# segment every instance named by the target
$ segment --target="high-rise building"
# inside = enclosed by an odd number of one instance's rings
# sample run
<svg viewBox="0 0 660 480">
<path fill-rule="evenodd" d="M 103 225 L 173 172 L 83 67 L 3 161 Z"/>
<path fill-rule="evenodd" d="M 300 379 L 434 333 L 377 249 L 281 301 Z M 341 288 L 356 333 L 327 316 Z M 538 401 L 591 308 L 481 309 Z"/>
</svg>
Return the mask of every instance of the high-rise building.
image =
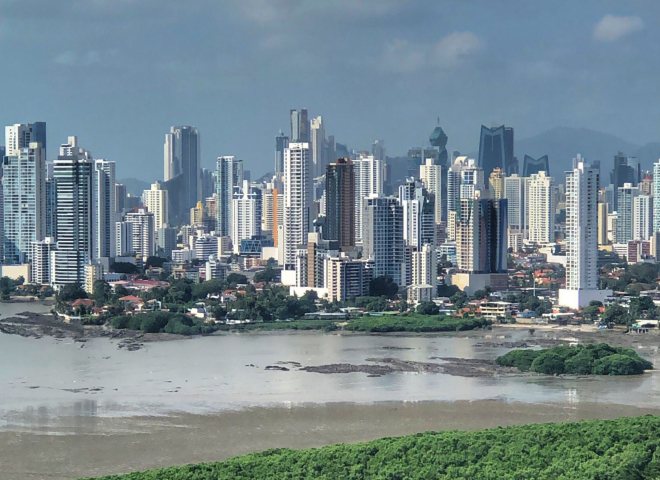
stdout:
<svg viewBox="0 0 660 480">
<path fill-rule="evenodd" d="M 131 225 L 130 229 L 131 237 L 131 242 L 133 253 L 144 261 L 149 257 L 154 255 L 155 251 L 155 245 L 154 214 L 143 208 L 136 211 L 128 212 L 125 216 L 125 222 Z"/>
<path fill-rule="evenodd" d="M 377 159 L 384 161 L 386 160 L 386 151 L 383 139 L 375 139 L 372 144 L 371 154 Z"/>
<path fill-rule="evenodd" d="M 29 148 L 31 143 L 38 143 L 43 151 L 41 155 L 45 162 L 47 154 L 46 122 L 33 122 L 35 123 L 19 124 L 10 125 L 5 127 L 5 151 L 4 155 L 9 156 L 16 156 L 21 148 Z"/>
<path fill-rule="evenodd" d="M 660 232 L 660 159 L 653 164 L 653 232 Z"/>
<path fill-rule="evenodd" d="M 406 286 L 406 250 L 403 235 L 403 208 L 398 199 L 391 197 L 368 197 L 363 203 L 363 257 L 374 261 L 374 277 L 383 276 L 389 276 L 400 286 Z"/>
<path fill-rule="evenodd" d="M 120 183 L 116 183 L 114 191 L 115 193 L 115 198 L 116 218 L 120 218 L 126 208 L 127 190 L 125 185 Z"/>
<path fill-rule="evenodd" d="M 624 184 L 629 183 L 634 186 L 637 186 L 641 179 L 641 168 L 639 160 L 635 157 L 628 156 L 620 152 L 614 157 L 614 164 L 613 169 L 610 175 L 614 190 L 613 210 L 619 212 L 618 197 L 618 188 L 624 186 Z"/>
<path fill-rule="evenodd" d="M 303 142 L 291 142 L 285 150 L 284 173 L 284 254 L 285 268 L 290 269 L 295 268 L 297 247 L 305 244 L 311 223 L 310 212 L 312 201 L 312 180 L 310 174 L 310 152 L 309 143 Z"/>
<path fill-rule="evenodd" d="M 420 250 L 412 252 L 411 259 L 411 274 L 412 280 L 408 292 L 409 301 L 416 303 L 424 301 L 430 301 L 436 296 L 437 288 L 437 253 L 433 245 L 428 244 L 424 244 Z"/>
<path fill-rule="evenodd" d="M 325 178 L 325 209 L 326 215 L 324 233 L 324 239 L 338 241 L 340 250 L 346 251 L 354 247 L 356 242 L 355 203 L 356 197 L 355 172 L 353 162 L 347 158 L 341 158 L 327 166 Z"/>
<path fill-rule="evenodd" d="M 544 155 L 538 158 L 532 157 L 526 154 L 524 157 L 522 177 L 529 177 L 534 174 L 538 173 L 542 171 L 549 175 L 550 175 L 549 162 L 548 155 Z"/>
<path fill-rule="evenodd" d="M 435 245 L 435 216 L 434 212 L 435 200 L 433 196 L 423 187 L 422 183 L 412 178 L 408 178 L 404 184 L 399 187 L 399 200 L 403 208 L 403 217 L 404 221 L 403 230 L 403 234 L 406 245 L 418 250 L 425 244 Z"/>
<path fill-rule="evenodd" d="M 319 233 L 315 232 L 308 233 L 305 258 L 306 262 L 306 275 L 303 276 L 307 282 L 303 285 L 313 288 L 325 288 L 326 277 L 326 273 L 325 269 L 329 258 L 339 256 L 339 247 L 337 241 L 323 239 Z"/>
<path fill-rule="evenodd" d="M 310 143 L 310 123 L 308 119 L 308 113 L 307 109 L 292 109 L 290 112 L 291 132 L 289 141 L 292 143 Z"/>
<path fill-rule="evenodd" d="M 328 291 L 328 300 L 341 302 L 358 297 L 368 295 L 370 283 L 373 278 L 373 261 L 360 259 L 356 260 L 345 257 L 331 257 L 326 260 L 325 275 L 325 285 Z"/>
<path fill-rule="evenodd" d="M 53 253 L 56 248 L 56 243 L 54 238 L 50 237 L 46 237 L 45 239 L 32 242 L 31 247 L 31 255 L 30 274 L 31 282 L 36 284 L 47 285 L 51 283 L 51 260 Z"/>
<path fill-rule="evenodd" d="M 200 142 L 197 128 L 189 126 L 173 126 L 165 136 L 164 149 L 164 187 L 169 193 L 168 197 L 169 203 L 168 209 L 171 223 L 182 224 L 187 221 L 189 210 L 199 201 L 203 199 L 200 162 Z"/>
<path fill-rule="evenodd" d="M 608 230 L 608 204 L 605 202 L 601 202 L 599 201 L 597 205 L 598 217 L 597 223 L 598 225 L 598 245 L 600 246 L 609 245 Z"/>
<path fill-rule="evenodd" d="M 618 203 L 617 218 L 616 243 L 626 243 L 633 239 L 633 212 L 634 200 L 639 194 L 639 188 L 629 183 L 624 183 L 624 186 L 618 187 L 617 202 Z"/>
<path fill-rule="evenodd" d="M 326 153 L 326 143 L 325 132 L 322 116 L 317 116 L 310 121 L 310 132 L 311 166 L 312 178 L 322 175 L 328 162 L 325 155 Z"/>
<path fill-rule="evenodd" d="M 434 164 L 432 159 L 426 159 L 423 165 L 420 165 L 419 170 L 419 178 L 429 193 L 430 192 L 434 197 L 434 215 L 436 224 L 440 224 L 446 215 L 443 211 L 443 208 L 446 204 L 446 202 L 442 202 L 444 190 L 446 193 L 446 185 L 443 186 L 443 169 L 447 168 L 438 164 Z M 446 179 L 446 174 L 444 176 Z"/>
<path fill-rule="evenodd" d="M 284 150 L 288 147 L 289 141 L 289 137 L 283 134 L 284 133 L 280 130 L 278 135 L 275 138 L 275 168 L 274 173 L 277 178 L 279 178 L 283 175 L 284 169 Z"/>
<path fill-rule="evenodd" d="M 649 240 L 653 232 L 653 198 L 648 195 L 639 195 L 633 198 L 633 211 L 632 234 L 632 240 Z"/>
<path fill-rule="evenodd" d="M 283 184 L 274 177 L 272 182 L 266 182 L 262 194 L 262 206 L 263 210 L 262 217 L 262 234 L 272 238 L 274 246 L 278 246 L 279 237 L 278 233 L 279 227 L 283 225 L 283 194 L 282 196 Z"/>
<path fill-rule="evenodd" d="M 507 273 L 507 199 L 498 200 L 480 197 L 479 192 L 473 199 L 461 199 L 458 219 L 457 234 L 457 265 L 459 269 L 467 273 L 478 274 L 490 274 Z"/>
<path fill-rule="evenodd" d="M 169 224 L 168 213 L 168 191 L 163 188 L 162 183 L 157 181 L 152 183 L 150 189 L 143 191 L 143 202 L 148 211 L 154 214 L 154 227 L 157 232 L 165 226 Z"/>
<path fill-rule="evenodd" d="M 232 204 L 232 219 L 233 217 L 231 238 L 234 253 L 239 254 L 242 240 L 247 240 L 261 236 L 262 204 L 262 193 L 261 189 L 250 185 L 249 181 L 243 181 L 242 188 L 238 188 L 235 193 Z"/>
<path fill-rule="evenodd" d="M 568 307 L 577 309 L 589 305 L 589 301 L 596 300 L 602 301 L 609 292 L 598 290 L 598 266 L 597 203 L 599 187 L 599 175 L 598 170 L 589 166 L 579 154 L 574 160 L 574 168 L 566 173 L 566 288 L 559 291 L 559 304 Z"/>
<path fill-rule="evenodd" d="M 452 164 L 447 175 L 447 212 L 456 212 L 460 207 L 460 200 L 473 198 L 476 191 L 480 191 L 485 188 L 484 181 L 484 172 L 481 168 L 477 166 L 476 161 L 466 156 L 458 156 Z"/>
<path fill-rule="evenodd" d="M 496 199 L 500 199 L 505 198 L 505 193 L 504 182 L 505 176 L 503 171 L 498 167 L 493 170 L 490 175 L 488 181 L 491 198 Z"/>
<path fill-rule="evenodd" d="M 3 263 L 8 264 L 25 263 L 30 260 L 32 242 L 43 239 L 46 231 L 46 195 L 45 178 L 46 174 L 44 150 L 40 143 L 30 142 L 28 146 L 8 149 L 11 155 L 6 155 L 1 163 L 3 173 L 2 178 L 3 220 Z M 15 137 L 7 138 L 8 145 Z"/>
<path fill-rule="evenodd" d="M 156 232 L 157 242 L 157 254 L 165 258 L 171 258 L 172 252 L 177 246 L 177 233 L 176 229 L 168 226 L 164 226 Z"/>
<path fill-rule="evenodd" d="M 448 153 L 446 149 L 448 138 L 446 134 L 440 125 L 437 125 L 434 129 L 429 138 L 430 144 L 438 150 L 437 162 L 436 163 L 444 167 L 448 167 Z"/>
<path fill-rule="evenodd" d="M 46 212 L 45 210 L 46 224 L 45 237 L 55 237 L 56 231 L 56 187 L 53 175 L 53 162 L 46 162 L 46 169 L 45 193 L 46 197 L 45 204 Z"/>
<path fill-rule="evenodd" d="M 528 182 L 528 193 L 526 202 L 527 206 L 528 228 L 528 237 L 531 242 L 542 243 L 547 243 L 554 242 L 555 209 L 553 203 L 553 197 L 552 192 L 554 187 L 552 177 L 549 177 L 544 170 L 531 175 Z"/>
<path fill-rule="evenodd" d="M 94 254 L 93 248 L 94 224 L 93 191 L 94 162 L 90 153 L 78 145 L 77 137 L 71 136 L 66 144 L 61 145 L 58 158 L 54 162 L 53 176 L 55 181 L 57 202 L 56 215 L 57 227 L 56 231 L 57 247 L 54 253 L 53 275 L 51 280 L 56 288 L 69 284 L 83 285 L 85 278 L 85 265 L 89 264 Z"/>
<path fill-rule="evenodd" d="M 219 156 L 216 161 L 216 169 L 215 173 L 217 204 L 216 231 L 221 236 L 231 236 L 233 225 L 232 218 L 232 201 L 234 197 L 234 191 L 242 185 L 244 179 L 243 162 L 237 159 L 233 156 Z"/>
<path fill-rule="evenodd" d="M 362 242 L 364 202 L 366 198 L 383 196 L 384 168 L 383 160 L 379 159 L 373 155 L 360 154 L 354 161 L 355 183 L 355 217 L 356 242 Z"/>
<path fill-rule="evenodd" d="M 504 196 L 508 201 L 508 216 L 509 228 L 524 232 L 527 228 L 527 213 L 526 209 L 527 203 L 527 192 L 529 180 L 528 178 L 518 176 L 516 173 L 505 178 L 504 183 Z"/>
<path fill-rule="evenodd" d="M 115 243 L 114 239 L 116 218 L 115 193 L 115 174 L 116 166 L 114 161 L 109 161 L 102 159 L 97 159 L 94 163 L 93 186 L 93 200 L 94 218 L 95 222 L 93 236 L 94 247 L 93 258 L 106 258 L 113 257 L 115 253 L 114 250 Z"/>
<path fill-rule="evenodd" d="M 498 168 L 502 169 L 507 176 L 517 172 L 517 167 L 514 156 L 514 133 L 513 128 L 502 125 L 501 126 L 489 128 L 482 125 L 481 130 L 478 163 L 479 167 L 483 169 L 485 177 L 488 178 L 493 169 Z"/>
<path fill-rule="evenodd" d="M 205 228 L 205 221 L 206 217 L 204 207 L 204 205 L 200 200 L 194 207 L 190 209 L 190 217 L 189 224 L 196 228 Z"/>
</svg>

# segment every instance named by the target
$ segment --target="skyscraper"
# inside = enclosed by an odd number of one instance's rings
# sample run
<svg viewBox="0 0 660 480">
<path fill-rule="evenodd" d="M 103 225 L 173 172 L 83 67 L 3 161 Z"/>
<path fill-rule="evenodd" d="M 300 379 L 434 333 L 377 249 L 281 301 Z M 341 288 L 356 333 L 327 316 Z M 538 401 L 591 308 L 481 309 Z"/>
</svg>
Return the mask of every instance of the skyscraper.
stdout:
<svg viewBox="0 0 660 480">
<path fill-rule="evenodd" d="M 660 232 L 660 159 L 653 164 L 653 232 Z"/>
<path fill-rule="evenodd" d="M 310 229 L 310 209 L 312 202 L 312 180 L 310 174 L 310 153 L 309 142 L 291 142 L 285 150 L 284 167 L 284 260 L 286 269 L 293 269 L 296 262 L 296 251 L 298 247 L 306 243 L 308 233 Z"/>
<path fill-rule="evenodd" d="M 432 146 L 438 149 L 438 153 L 437 164 L 446 167 L 448 166 L 448 153 L 446 149 L 448 138 L 442 128 L 438 124 L 435 128 L 431 134 L 429 140 Z"/>
<path fill-rule="evenodd" d="M 217 158 L 215 175 L 217 202 L 217 210 L 216 225 L 217 233 L 221 236 L 231 236 L 233 227 L 232 216 L 232 201 L 234 197 L 234 191 L 242 185 L 244 179 L 243 162 L 233 156 L 222 156 Z"/>
<path fill-rule="evenodd" d="M 493 170 L 490 175 L 488 180 L 490 193 L 492 198 L 496 199 L 500 199 L 505 198 L 505 190 L 504 183 L 505 179 L 504 172 L 498 167 Z"/>
<path fill-rule="evenodd" d="M 165 226 L 169 224 L 168 215 L 168 191 L 163 188 L 160 182 L 157 181 L 152 183 L 150 189 L 143 191 L 143 201 L 148 211 L 154 214 L 154 228 L 156 232 Z"/>
<path fill-rule="evenodd" d="M 5 156 L 15 156 L 21 148 L 29 148 L 30 144 L 35 142 L 40 144 L 40 148 L 43 148 L 42 157 L 45 162 L 47 149 L 46 126 L 46 122 L 33 122 L 35 123 L 19 124 L 10 125 L 5 127 Z"/>
<path fill-rule="evenodd" d="M 640 194 L 633 199 L 632 240 L 649 240 L 653 232 L 653 198 L 648 195 L 643 195 Z"/>
<path fill-rule="evenodd" d="M 377 158 L 372 155 L 361 154 L 354 160 L 355 184 L 355 197 L 356 239 L 358 243 L 362 241 L 363 223 L 363 203 L 366 198 L 383 196 L 384 165 L 382 160 Z"/>
<path fill-rule="evenodd" d="M 566 288 L 559 291 L 559 304 L 568 307 L 577 309 L 588 305 L 590 301 L 597 300 L 602 301 L 609 292 L 598 290 L 598 244 L 597 203 L 599 187 L 599 175 L 597 170 L 589 166 L 579 154 L 574 160 L 574 166 L 572 170 L 566 172 L 566 247 L 567 251 L 566 274 Z"/>
<path fill-rule="evenodd" d="M 639 194 L 639 188 L 629 183 L 624 183 L 624 185 L 617 188 L 618 193 L 617 195 L 618 201 L 616 233 L 616 243 L 626 243 L 633 239 L 633 214 L 634 200 Z"/>
<path fill-rule="evenodd" d="M 195 206 L 198 201 L 202 200 L 202 189 L 200 159 L 200 143 L 198 129 L 190 126 L 173 126 L 165 136 L 164 149 L 164 188 L 168 190 L 169 210 L 170 220 L 175 224 L 182 224 L 187 221 L 189 209 Z"/>
<path fill-rule="evenodd" d="M 231 236 L 233 249 L 234 253 L 239 254 L 242 240 L 247 240 L 261 236 L 262 202 L 262 193 L 261 189 L 251 186 L 249 182 L 244 180 L 241 187 L 236 189 L 232 203 L 232 229 Z"/>
<path fill-rule="evenodd" d="M 326 144 L 325 133 L 322 116 L 317 116 L 310 121 L 310 143 L 311 153 L 312 173 L 312 177 L 316 177 L 323 174 L 327 164 L 326 155 Z"/>
<path fill-rule="evenodd" d="M 443 189 L 443 171 L 447 168 L 434 163 L 432 159 L 426 159 L 424 163 L 419 168 L 419 178 L 426 188 L 434 197 L 434 216 L 436 224 L 440 224 L 446 215 L 443 211 L 443 208 L 447 203 L 442 201 L 444 190 L 446 193 L 446 184 Z"/>
<path fill-rule="evenodd" d="M 57 230 L 56 228 L 57 248 L 54 253 L 54 274 L 50 280 L 58 288 L 66 284 L 83 284 L 85 279 L 85 265 L 89 263 L 93 257 L 94 213 L 92 197 L 94 165 L 91 154 L 79 146 L 77 137 L 70 136 L 67 144 L 61 145 L 59 155 L 54 164 L 54 178 L 56 186 L 57 207 L 56 212 Z"/>
<path fill-rule="evenodd" d="M 310 124 L 308 118 L 308 113 L 307 109 L 292 109 L 290 112 L 291 132 L 289 140 L 292 143 L 310 143 Z"/>
<path fill-rule="evenodd" d="M 508 201 L 508 216 L 509 228 L 523 232 L 527 230 L 527 214 L 526 210 L 527 204 L 527 191 L 529 179 L 515 174 L 504 178 L 504 196 Z"/>
<path fill-rule="evenodd" d="M 371 197 L 364 200 L 363 207 L 363 258 L 370 259 L 374 261 L 374 277 L 383 276 L 389 276 L 400 286 L 406 286 L 406 252 L 403 234 L 403 208 L 397 199 L 393 197 Z"/>
<path fill-rule="evenodd" d="M 499 167 L 508 175 L 517 173 L 517 167 L 514 156 L 514 133 L 513 128 L 502 125 L 501 126 L 489 128 L 482 125 L 481 130 L 479 152 L 478 165 L 483 169 L 485 177 L 488 178 L 493 169 Z"/>
<path fill-rule="evenodd" d="M 44 150 L 39 142 L 30 142 L 27 147 L 10 148 L 11 154 L 4 157 L 1 164 L 3 172 L 2 183 L 3 213 L 3 263 L 7 264 L 18 263 L 27 263 L 30 259 L 32 242 L 44 239 L 46 228 L 46 216 L 45 165 Z"/>
<path fill-rule="evenodd" d="M 549 162 L 548 155 L 544 155 L 538 158 L 531 157 L 531 156 L 526 154 L 524 157 L 523 170 L 522 177 L 529 177 L 534 174 L 544 171 L 548 176 L 550 173 L 549 166 Z"/>
<path fill-rule="evenodd" d="M 93 190 L 94 229 L 93 236 L 94 245 L 93 258 L 113 257 L 115 244 L 114 238 L 115 232 L 115 224 L 118 218 L 116 217 L 115 194 L 115 172 L 116 166 L 114 161 L 109 161 L 102 159 L 97 159 L 94 163 Z"/>
<path fill-rule="evenodd" d="M 464 198 L 473 198 L 475 192 L 484 189 L 484 173 L 482 169 L 478 167 L 474 159 L 469 158 L 466 156 L 458 156 L 454 161 L 447 175 L 447 212 L 456 212 L 460 207 L 460 200 Z"/>
<path fill-rule="evenodd" d="M 435 245 L 435 216 L 434 209 L 435 201 L 433 195 L 428 192 L 421 183 L 413 178 L 408 178 L 404 184 L 399 187 L 399 200 L 403 208 L 403 217 L 404 221 L 403 230 L 404 239 L 407 245 L 417 250 L 421 249 L 422 245 L 427 244 Z"/>
<path fill-rule="evenodd" d="M 131 226 L 129 230 L 131 235 L 131 239 L 130 243 L 132 247 L 132 253 L 139 257 L 144 261 L 149 257 L 154 255 L 156 242 L 155 240 L 154 219 L 154 214 L 142 208 L 135 211 L 126 213 L 124 221 Z"/>
<path fill-rule="evenodd" d="M 543 170 L 538 173 L 532 174 L 529 179 L 527 201 L 528 223 L 529 241 L 539 243 L 549 243 L 554 241 L 555 209 L 554 209 L 552 192 L 554 187 L 552 179 Z"/>
<path fill-rule="evenodd" d="M 355 246 L 356 229 L 355 218 L 355 174 L 353 162 L 347 158 L 341 158 L 327 166 L 325 181 L 326 186 L 325 191 L 326 214 L 324 236 L 325 240 L 333 240 L 338 242 L 340 250 L 346 251 Z"/>
<path fill-rule="evenodd" d="M 289 141 L 289 137 L 283 134 L 284 133 L 280 130 L 279 134 L 275 138 L 275 168 L 274 172 L 276 177 L 280 178 L 283 174 L 284 168 L 284 150 L 288 147 Z"/>
<path fill-rule="evenodd" d="M 618 188 L 624 186 L 625 183 L 629 183 L 636 187 L 641 179 L 641 169 L 639 160 L 635 157 L 628 156 L 619 151 L 614 158 L 614 165 L 611 174 L 611 182 L 614 188 L 614 200 L 612 210 L 619 212 L 618 199 Z"/>
</svg>

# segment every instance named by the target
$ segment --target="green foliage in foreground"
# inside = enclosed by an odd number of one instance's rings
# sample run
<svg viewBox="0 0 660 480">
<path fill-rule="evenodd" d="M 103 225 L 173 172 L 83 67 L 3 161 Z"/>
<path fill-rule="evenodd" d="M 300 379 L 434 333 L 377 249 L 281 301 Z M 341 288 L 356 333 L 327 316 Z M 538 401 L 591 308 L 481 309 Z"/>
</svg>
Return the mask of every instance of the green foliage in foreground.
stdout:
<svg viewBox="0 0 660 480">
<path fill-rule="evenodd" d="M 497 364 L 504 366 L 515 367 L 522 371 L 531 371 L 545 374 L 614 375 L 629 375 L 642 374 L 645 370 L 654 368 L 650 362 L 642 358 L 632 349 L 612 346 L 605 344 L 591 344 L 593 345 L 561 346 L 539 350 L 513 350 L 504 355 L 497 358 Z"/>
<path fill-rule="evenodd" d="M 309 319 L 307 320 L 296 320 L 290 321 L 268 322 L 231 325 L 223 325 L 218 327 L 219 330 L 244 331 L 261 331 L 290 330 L 316 330 L 333 331 L 338 329 L 334 321 L 315 319 Z"/>
<path fill-rule="evenodd" d="M 470 432 L 450 432 L 426 433 L 396 438 L 387 438 L 356 445 L 345 444 L 298 451 L 279 449 L 237 457 L 223 462 L 184 466 L 108 477 L 104 480 L 203 480 L 258 479 L 267 480 L 302 479 L 441 480 L 474 479 L 497 480 L 531 479 L 544 480 L 643 480 L 660 478 L 660 416 L 648 416 L 605 421 L 589 421 L 574 423 L 529 425 Z"/>
<path fill-rule="evenodd" d="M 442 317 L 434 315 L 408 314 L 410 315 L 370 316 L 366 316 L 355 320 L 351 320 L 345 328 L 346 330 L 362 332 L 441 332 L 470 330 L 487 326 L 491 324 L 491 321 L 481 318 L 468 318 Z"/>
<path fill-rule="evenodd" d="M 125 315 L 113 317 L 110 322 L 113 328 L 120 329 L 139 330 L 146 333 L 167 333 L 185 335 L 193 335 L 209 333 L 217 329 L 213 326 L 206 325 L 187 316 L 182 314 L 169 312 L 148 312 L 132 315 Z"/>
</svg>

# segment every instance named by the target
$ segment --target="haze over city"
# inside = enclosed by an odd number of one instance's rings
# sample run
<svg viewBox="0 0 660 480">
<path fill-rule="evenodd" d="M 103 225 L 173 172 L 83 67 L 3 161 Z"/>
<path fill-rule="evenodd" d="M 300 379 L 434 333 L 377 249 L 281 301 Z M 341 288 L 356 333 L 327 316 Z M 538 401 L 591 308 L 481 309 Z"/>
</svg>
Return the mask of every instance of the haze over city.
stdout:
<svg viewBox="0 0 660 480">
<path fill-rule="evenodd" d="M 1 82 L 5 93 L 0 124 L 41 120 L 49 123 L 49 160 L 57 155 L 56 147 L 74 133 L 96 156 L 116 160 L 119 178 L 134 176 L 149 181 L 162 174 L 162 137 L 171 125 L 196 125 L 202 137 L 202 167 L 211 168 L 218 155 L 233 154 L 245 160 L 255 175 L 272 171 L 274 134 L 288 129 L 287 109 L 301 106 L 324 116 L 325 128 L 351 149 L 368 149 L 375 138 L 383 139 L 390 155 L 403 155 L 411 146 L 424 146 L 437 117 L 449 137 L 448 149 L 474 154 L 478 148 L 480 123 L 514 125 L 517 141 L 558 126 L 583 127 L 612 134 L 637 145 L 659 140 L 660 110 L 649 108 L 657 93 L 660 51 L 660 32 L 652 27 L 660 21 L 660 5 L 655 2 L 624 3 L 613 1 L 508 2 L 408 1 L 249 1 L 223 2 L 196 0 L 183 4 L 153 0 L 65 0 L 50 2 L 31 0 L 1 0 L 0 47 L 5 73 Z"/>
</svg>

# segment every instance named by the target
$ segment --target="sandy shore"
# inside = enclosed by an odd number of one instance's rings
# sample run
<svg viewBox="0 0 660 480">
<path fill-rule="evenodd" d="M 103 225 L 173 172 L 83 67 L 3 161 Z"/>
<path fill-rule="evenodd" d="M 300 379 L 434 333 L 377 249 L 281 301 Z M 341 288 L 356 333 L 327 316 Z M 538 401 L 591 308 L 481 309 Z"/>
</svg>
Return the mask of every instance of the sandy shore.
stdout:
<svg viewBox="0 0 660 480">
<path fill-rule="evenodd" d="M 563 421 L 651 414 L 660 415 L 660 409 L 644 409 L 622 405 L 594 404 L 534 404 L 510 403 L 494 401 L 457 402 L 385 403 L 369 405 L 344 404 L 308 405 L 290 407 L 256 408 L 210 415 L 183 414 L 164 417 L 103 418 L 89 417 L 76 420 L 78 433 L 74 435 L 42 435 L 35 433 L 0 432 L 0 466 L 3 480 L 73 479 L 83 476 L 116 473 L 161 466 L 219 460 L 244 453 L 278 447 L 303 448 L 342 442 L 357 442 L 387 436 L 394 436 L 432 430 L 464 429 L 468 430 L 516 424 Z"/>
</svg>

